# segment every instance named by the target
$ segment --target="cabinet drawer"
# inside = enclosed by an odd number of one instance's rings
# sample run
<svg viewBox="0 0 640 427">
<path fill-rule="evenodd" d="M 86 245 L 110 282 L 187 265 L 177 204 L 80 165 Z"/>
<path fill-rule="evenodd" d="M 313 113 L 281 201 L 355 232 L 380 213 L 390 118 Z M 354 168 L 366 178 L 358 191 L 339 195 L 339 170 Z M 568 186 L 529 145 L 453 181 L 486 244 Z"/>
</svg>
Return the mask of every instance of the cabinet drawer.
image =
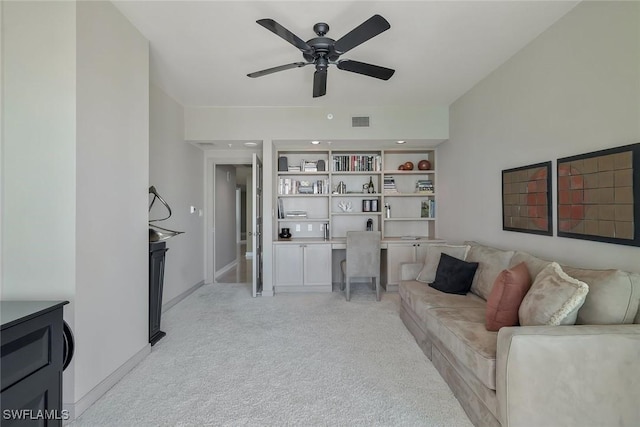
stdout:
<svg viewBox="0 0 640 427">
<path fill-rule="evenodd" d="M 18 324 L 2 331 L 0 355 L 1 375 L 1 387 L 3 391 L 17 382 L 50 365 L 55 365 L 56 369 L 61 369 L 62 363 L 62 354 L 53 354 L 51 344 L 54 336 L 59 338 L 62 334 L 62 310 L 58 312 L 48 313 L 30 321 Z"/>
</svg>

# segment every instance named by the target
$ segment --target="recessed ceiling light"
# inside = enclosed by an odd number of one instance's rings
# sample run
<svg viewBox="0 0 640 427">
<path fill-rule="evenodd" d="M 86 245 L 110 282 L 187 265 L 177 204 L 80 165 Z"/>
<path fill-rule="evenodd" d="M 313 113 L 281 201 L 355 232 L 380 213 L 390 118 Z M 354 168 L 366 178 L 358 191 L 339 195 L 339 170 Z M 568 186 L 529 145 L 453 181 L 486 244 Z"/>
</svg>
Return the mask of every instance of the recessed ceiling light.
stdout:
<svg viewBox="0 0 640 427">
<path fill-rule="evenodd" d="M 245 142 L 244 145 L 248 147 L 254 147 L 258 145 L 256 142 Z"/>
<path fill-rule="evenodd" d="M 407 141 L 402 140 L 398 140 L 397 142 L 396 140 L 396 144 L 403 144 Z"/>
<path fill-rule="evenodd" d="M 310 142 L 312 143 L 310 144 L 316 145 L 320 144 L 320 141 L 315 140 Z"/>
</svg>

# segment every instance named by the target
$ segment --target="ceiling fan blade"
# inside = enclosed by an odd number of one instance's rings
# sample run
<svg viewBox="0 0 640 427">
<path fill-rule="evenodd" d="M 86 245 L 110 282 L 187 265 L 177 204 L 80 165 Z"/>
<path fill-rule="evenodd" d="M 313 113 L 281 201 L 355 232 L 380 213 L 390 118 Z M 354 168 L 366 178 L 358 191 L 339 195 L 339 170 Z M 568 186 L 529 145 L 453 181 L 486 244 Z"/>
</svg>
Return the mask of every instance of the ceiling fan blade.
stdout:
<svg viewBox="0 0 640 427">
<path fill-rule="evenodd" d="M 297 36 L 278 23 L 272 19 L 261 19 L 256 21 L 260 25 L 282 38 L 302 51 L 310 54 L 313 50 L 309 45 Z"/>
<path fill-rule="evenodd" d="M 381 16 L 376 14 L 341 38 L 335 42 L 334 47 L 336 51 L 340 54 L 344 53 L 372 38 L 389 29 L 391 25 Z"/>
<path fill-rule="evenodd" d="M 395 72 L 395 70 L 383 67 L 361 62 L 350 60 L 342 60 L 337 63 L 337 67 L 342 70 L 353 72 L 384 80 L 387 80 L 392 77 Z"/>
<path fill-rule="evenodd" d="M 270 68 L 255 72 L 247 74 L 248 77 L 254 78 L 259 77 L 273 73 L 289 69 L 302 67 L 312 63 L 299 62 L 295 62 L 297 63 L 293 63 Z"/>
<path fill-rule="evenodd" d="M 313 88 L 313 98 L 318 97 L 326 95 L 327 72 L 326 70 L 324 71 L 315 71 L 314 75 Z"/>
</svg>

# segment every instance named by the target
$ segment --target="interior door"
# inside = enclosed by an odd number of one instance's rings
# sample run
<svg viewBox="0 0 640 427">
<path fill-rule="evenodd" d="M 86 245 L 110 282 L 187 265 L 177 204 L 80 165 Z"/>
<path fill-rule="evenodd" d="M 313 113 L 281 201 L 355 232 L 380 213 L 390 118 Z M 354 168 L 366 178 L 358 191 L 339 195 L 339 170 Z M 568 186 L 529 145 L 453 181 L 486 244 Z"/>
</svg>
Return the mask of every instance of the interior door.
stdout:
<svg viewBox="0 0 640 427">
<path fill-rule="evenodd" d="M 263 208 L 263 181 L 262 162 L 255 152 L 252 158 L 252 184 L 254 199 L 252 215 L 253 229 L 253 233 L 252 237 L 254 254 L 252 270 L 252 293 L 253 297 L 261 295 L 263 283 L 263 264 L 262 266 L 263 238 L 262 234 L 263 222 L 262 214 Z"/>
</svg>

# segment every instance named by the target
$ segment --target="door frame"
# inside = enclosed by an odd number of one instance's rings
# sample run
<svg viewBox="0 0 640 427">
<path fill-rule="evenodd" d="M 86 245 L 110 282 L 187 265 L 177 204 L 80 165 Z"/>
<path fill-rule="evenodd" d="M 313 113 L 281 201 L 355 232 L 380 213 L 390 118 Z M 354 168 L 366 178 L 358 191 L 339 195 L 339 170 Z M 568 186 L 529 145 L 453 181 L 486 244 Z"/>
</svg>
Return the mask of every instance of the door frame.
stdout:
<svg viewBox="0 0 640 427">
<path fill-rule="evenodd" d="M 263 247 L 264 241 L 263 237 L 264 209 L 264 196 L 263 198 L 264 183 L 263 162 L 261 156 L 256 153 L 252 154 L 252 198 L 253 200 L 251 212 L 252 220 L 252 248 L 254 252 L 252 267 L 252 296 L 255 297 L 262 294 L 264 272 L 262 267 L 263 261 Z"/>
<path fill-rule="evenodd" d="M 205 206 L 204 213 L 205 217 L 204 260 L 204 270 L 205 283 L 214 283 L 215 277 L 215 211 L 214 207 L 215 199 L 214 195 L 215 187 L 215 168 L 219 165 L 246 165 L 251 166 L 253 151 L 248 150 L 244 151 L 234 150 L 211 150 L 205 152 L 205 156 L 204 160 L 205 166 L 204 182 L 205 200 Z M 261 153 L 257 149 L 255 153 Z"/>
</svg>

